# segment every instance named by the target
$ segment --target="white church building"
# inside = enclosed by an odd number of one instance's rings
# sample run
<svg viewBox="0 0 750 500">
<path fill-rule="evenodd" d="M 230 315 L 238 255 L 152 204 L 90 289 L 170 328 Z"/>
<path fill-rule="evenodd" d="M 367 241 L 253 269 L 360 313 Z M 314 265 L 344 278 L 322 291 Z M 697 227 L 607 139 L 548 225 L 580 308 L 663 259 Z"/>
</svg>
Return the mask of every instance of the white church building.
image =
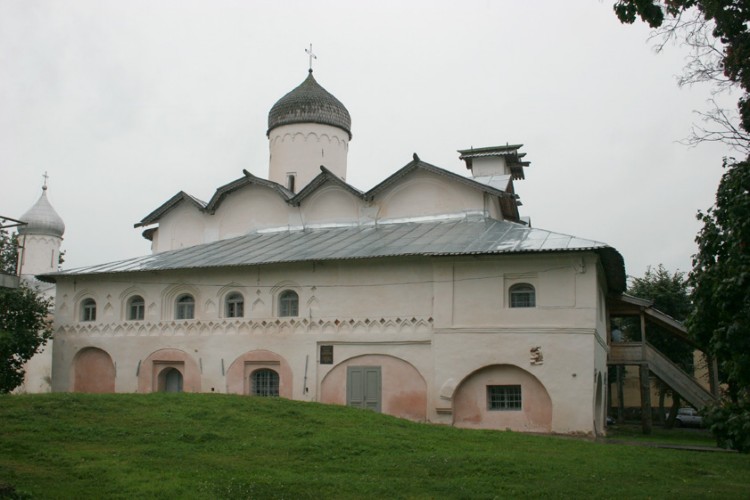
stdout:
<svg viewBox="0 0 750 500">
<path fill-rule="evenodd" d="M 61 219 L 39 255 L 53 266 L 31 271 L 43 281 L 56 284 L 55 328 L 50 378 L 52 391 L 147 393 L 157 391 L 210 392 L 279 397 L 361 407 L 413 420 L 475 428 L 510 429 L 517 431 L 595 434 L 603 432 L 606 409 L 608 338 L 608 295 L 618 296 L 626 287 L 622 255 L 607 244 L 530 227 L 521 217 L 514 183 L 523 179 L 527 162 L 519 144 L 458 151 L 470 174 L 464 177 L 414 158 L 366 193 L 346 183 L 351 120 L 345 106 L 315 81 L 311 70 L 306 79 L 273 106 L 268 117 L 270 160 L 267 180 L 244 171 L 240 177 L 218 188 L 208 203 L 181 191 L 135 224 L 152 243 L 152 254 L 123 261 L 56 272 L 56 256 L 64 227 Z"/>
</svg>

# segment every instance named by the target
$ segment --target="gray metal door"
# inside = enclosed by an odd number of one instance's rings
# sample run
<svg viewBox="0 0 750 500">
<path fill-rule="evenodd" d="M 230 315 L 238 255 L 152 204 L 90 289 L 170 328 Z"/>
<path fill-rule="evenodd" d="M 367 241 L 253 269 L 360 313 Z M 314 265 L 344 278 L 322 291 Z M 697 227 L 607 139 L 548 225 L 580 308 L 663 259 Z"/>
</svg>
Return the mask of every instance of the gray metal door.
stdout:
<svg viewBox="0 0 750 500">
<path fill-rule="evenodd" d="M 360 408 L 373 410 L 377 412 L 381 411 L 381 367 L 365 366 L 355 367 L 348 367 L 347 376 L 347 405 Z"/>
<path fill-rule="evenodd" d="M 181 373 L 177 369 L 173 368 L 169 368 L 166 374 L 165 379 L 165 392 L 183 392 L 183 378 Z"/>
</svg>

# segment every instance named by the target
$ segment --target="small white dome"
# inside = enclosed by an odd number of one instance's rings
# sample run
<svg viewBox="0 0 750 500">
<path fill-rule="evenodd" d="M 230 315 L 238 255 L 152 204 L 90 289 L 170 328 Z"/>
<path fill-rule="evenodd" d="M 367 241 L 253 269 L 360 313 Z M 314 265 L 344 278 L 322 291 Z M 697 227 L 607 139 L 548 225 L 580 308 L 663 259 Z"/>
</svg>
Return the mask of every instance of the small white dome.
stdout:
<svg viewBox="0 0 750 500">
<path fill-rule="evenodd" d="M 48 201 L 46 194 L 47 187 L 44 185 L 42 194 L 38 200 L 20 219 L 27 224 L 18 228 L 18 234 L 55 236 L 62 238 L 65 230 L 65 225 L 62 219 L 57 213 Z"/>
</svg>

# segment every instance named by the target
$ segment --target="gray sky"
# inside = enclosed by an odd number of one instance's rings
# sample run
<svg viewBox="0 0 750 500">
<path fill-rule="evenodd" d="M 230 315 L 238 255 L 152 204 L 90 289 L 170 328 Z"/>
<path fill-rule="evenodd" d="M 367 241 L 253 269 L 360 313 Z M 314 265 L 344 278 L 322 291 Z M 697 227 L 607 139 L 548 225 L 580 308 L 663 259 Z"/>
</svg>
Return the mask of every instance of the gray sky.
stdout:
<svg viewBox="0 0 750 500">
<path fill-rule="evenodd" d="M 718 143 L 689 148 L 676 142 L 688 136 L 695 109 L 706 109 L 709 87 L 678 88 L 675 83 L 686 53 L 678 46 L 656 55 L 644 25 L 621 26 L 612 10 L 612 1 L 391 1 L 363 2 L 339 1 L 0 1 L 0 214 L 19 218 L 39 197 L 44 170 L 49 171 L 49 199 L 65 222 L 66 269 L 148 254 L 149 244 L 132 225 L 181 189 L 207 201 L 218 187 L 242 176 L 242 169 L 267 177 L 268 146 L 265 134 L 269 107 L 306 77 L 308 59 L 303 49 L 313 42 L 316 80 L 345 104 L 353 118 L 347 181 L 365 191 L 410 161 L 413 151 L 429 163 L 463 174 L 467 173 L 455 150 L 522 142 L 531 165 L 516 188 L 523 202 L 522 211 L 536 227 L 606 242 L 624 254 L 628 275 L 641 276 L 648 265 L 664 264 L 669 269 L 689 270 L 697 230 L 696 211 L 711 206 L 722 171 L 721 160 L 732 152 Z"/>
</svg>

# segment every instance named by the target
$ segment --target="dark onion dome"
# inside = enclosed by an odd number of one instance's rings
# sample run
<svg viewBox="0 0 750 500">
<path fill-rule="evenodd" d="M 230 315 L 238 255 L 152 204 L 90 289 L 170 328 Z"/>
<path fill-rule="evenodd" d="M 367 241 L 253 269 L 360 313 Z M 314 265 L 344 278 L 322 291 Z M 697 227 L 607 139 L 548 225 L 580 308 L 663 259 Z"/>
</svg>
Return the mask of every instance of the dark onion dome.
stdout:
<svg viewBox="0 0 750 500">
<path fill-rule="evenodd" d="M 44 185 L 42 194 L 36 203 L 19 219 L 27 224 L 18 227 L 18 233 L 22 235 L 38 235 L 53 236 L 62 238 L 65 230 L 65 225 L 62 219 L 53 208 L 49 202 L 46 195 L 47 187 Z"/>
<path fill-rule="evenodd" d="M 274 128 L 284 125 L 299 123 L 315 123 L 334 126 L 347 132 L 351 141 L 351 120 L 349 112 L 341 102 L 316 82 L 310 69 L 308 77 L 297 87 L 278 100 L 270 110 L 268 118 L 268 127 L 267 136 Z"/>
</svg>

